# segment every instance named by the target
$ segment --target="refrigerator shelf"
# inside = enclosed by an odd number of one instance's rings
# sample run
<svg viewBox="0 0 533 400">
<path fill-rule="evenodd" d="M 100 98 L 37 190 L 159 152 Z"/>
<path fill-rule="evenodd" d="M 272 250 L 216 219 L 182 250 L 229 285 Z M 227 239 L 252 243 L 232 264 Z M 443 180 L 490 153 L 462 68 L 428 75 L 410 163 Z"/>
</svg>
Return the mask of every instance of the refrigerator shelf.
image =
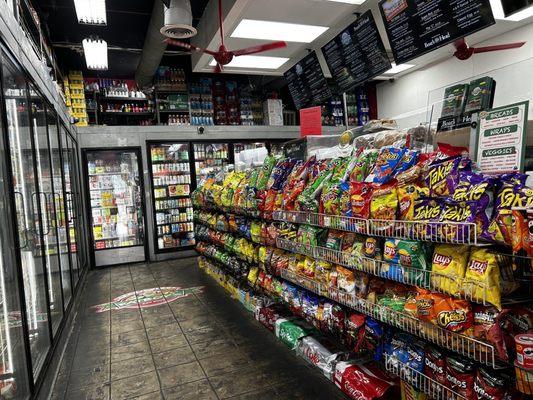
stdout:
<svg viewBox="0 0 533 400">
<path fill-rule="evenodd" d="M 155 224 L 158 226 L 175 225 L 173 224 L 189 223 L 194 221 L 192 220 L 185 220 L 187 221 L 182 221 L 166 223 L 159 223 Z"/>
<path fill-rule="evenodd" d="M 164 163 L 171 164 L 176 164 L 189 163 L 189 160 L 178 160 L 168 159 L 166 160 L 151 160 L 151 163 L 154 164 L 166 164 Z"/>
<path fill-rule="evenodd" d="M 131 204 L 119 204 L 121 205 L 105 206 L 91 206 L 92 209 L 113 209 L 121 207 L 133 207 L 133 205 Z"/>
<path fill-rule="evenodd" d="M 172 236 L 173 234 L 177 234 L 192 233 L 195 231 L 193 230 L 186 230 L 182 231 L 179 231 L 168 233 L 157 234 L 157 238 L 158 237 Z"/>
<path fill-rule="evenodd" d="M 187 194 L 183 195 L 170 196 L 158 197 L 154 197 L 155 200 L 170 200 L 178 198 L 189 198 L 190 196 L 190 194 Z"/>
<path fill-rule="evenodd" d="M 181 206 L 166 208 L 155 208 L 155 211 L 158 212 L 163 211 L 176 210 L 181 209 L 192 208 L 193 206 L 191 205 L 187 205 L 189 206 Z M 190 222 L 194 222 L 192 221 L 187 221 Z"/>
<path fill-rule="evenodd" d="M 131 172 L 129 171 L 122 172 L 118 171 L 119 172 L 109 172 L 95 173 L 91 174 L 91 173 L 87 174 L 90 176 L 114 176 L 120 176 L 126 174 L 131 174 Z"/>
<path fill-rule="evenodd" d="M 229 158 L 222 158 L 212 157 L 210 158 L 195 158 L 196 163 L 197 162 L 200 162 L 212 160 L 220 160 L 229 162 L 230 161 Z"/>
<path fill-rule="evenodd" d="M 171 184 L 157 185 L 153 185 L 153 188 L 168 188 L 169 186 L 184 185 L 189 185 L 189 183 L 169 183 Z"/>
<path fill-rule="evenodd" d="M 99 239 L 95 238 L 95 241 L 110 240 L 120 239 L 125 238 L 137 237 L 137 235 L 123 235 L 121 236 L 115 236 L 107 237 Z"/>
</svg>

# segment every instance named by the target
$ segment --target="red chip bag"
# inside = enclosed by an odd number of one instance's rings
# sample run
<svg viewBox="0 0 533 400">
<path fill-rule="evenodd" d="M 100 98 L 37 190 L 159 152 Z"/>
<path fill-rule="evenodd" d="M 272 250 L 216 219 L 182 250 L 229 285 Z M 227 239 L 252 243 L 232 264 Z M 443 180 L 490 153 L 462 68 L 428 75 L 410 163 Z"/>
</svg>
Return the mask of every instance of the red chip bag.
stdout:
<svg viewBox="0 0 533 400">
<path fill-rule="evenodd" d="M 371 400 L 381 398 L 394 384 L 390 377 L 386 375 L 377 367 L 372 364 L 361 364 L 354 362 L 339 362 L 336 366 L 334 381 L 336 385 L 350 398 L 356 400 Z"/>
<path fill-rule="evenodd" d="M 510 377 L 502 374 L 498 374 L 485 368 L 478 368 L 474 384 L 475 400 L 506 400 L 511 398 L 511 394 L 509 386 L 509 382 L 511 381 Z"/>
<path fill-rule="evenodd" d="M 362 218 L 366 219 L 369 218 L 370 212 L 370 204 L 372 196 L 372 185 L 367 183 L 361 182 L 351 182 L 351 201 L 352 217 Z"/>
<path fill-rule="evenodd" d="M 474 392 L 475 370 L 474 364 L 468 360 L 457 356 L 448 356 L 446 359 L 446 385 L 450 390 L 467 399 L 474 399 Z M 449 399 L 454 399 L 457 397 L 449 397 Z"/>
<path fill-rule="evenodd" d="M 365 324 L 365 315 L 357 313 L 351 313 L 345 320 L 345 343 L 349 350 L 357 354 L 363 341 L 365 332 L 364 326 Z"/>
<path fill-rule="evenodd" d="M 504 336 L 501 326 L 501 321 L 509 311 L 507 310 L 499 311 L 495 306 L 485 306 L 476 304 L 474 307 L 474 325 L 473 336 L 475 338 L 493 345 L 495 349 L 497 356 L 504 361 L 508 360 L 508 354 Z"/>
</svg>

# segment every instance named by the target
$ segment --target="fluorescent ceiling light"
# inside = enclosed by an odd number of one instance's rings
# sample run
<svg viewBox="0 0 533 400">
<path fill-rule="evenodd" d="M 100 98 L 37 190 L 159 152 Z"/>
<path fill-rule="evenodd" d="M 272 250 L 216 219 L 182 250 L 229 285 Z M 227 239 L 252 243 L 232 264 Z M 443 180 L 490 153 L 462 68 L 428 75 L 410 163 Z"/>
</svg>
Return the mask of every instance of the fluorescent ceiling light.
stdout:
<svg viewBox="0 0 533 400">
<path fill-rule="evenodd" d="M 287 62 L 289 58 L 278 57 L 258 56 L 246 55 L 236 57 L 228 64 L 224 67 L 235 68 L 247 68 L 270 69 L 277 69 Z M 216 66 L 216 60 L 212 59 L 209 65 L 212 66 Z"/>
<path fill-rule="evenodd" d="M 107 42 L 103 40 L 99 39 L 94 40 L 85 38 L 82 42 L 86 61 L 87 69 L 92 70 L 108 70 L 108 65 Z"/>
<path fill-rule="evenodd" d="M 402 72 L 411 68 L 415 66 L 411 64 L 405 64 L 395 65 L 397 64 L 393 62 L 392 64 L 391 62 L 392 68 L 388 70 L 383 74 L 396 74 Z"/>
<path fill-rule="evenodd" d="M 98 25 L 107 25 L 106 14 L 106 5 L 105 0 L 74 0 L 75 8 L 77 17 L 80 24 Z"/>
<path fill-rule="evenodd" d="M 327 0 L 325 1 L 336 2 L 345 3 L 350 4 L 359 5 L 363 4 L 366 0 Z"/>
<path fill-rule="evenodd" d="M 501 1 L 502 0 L 490 0 L 490 3 L 494 17 L 495 19 L 502 20 L 517 22 L 530 17 L 533 16 L 533 7 L 531 4 L 529 7 L 510 15 L 507 18 L 505 15 Z"/>
<path fill-rule="evenodd" d="M 317 38 L 330 28 L 326 27 L 310 25 L 296 24 L 280 22 L 256 20 L 246 19 L 242 19 L 230 37 L 251 39 L 270 40 L 281 40 L 290 42 L 307 43 L 311 43 Z"/>
</svg>

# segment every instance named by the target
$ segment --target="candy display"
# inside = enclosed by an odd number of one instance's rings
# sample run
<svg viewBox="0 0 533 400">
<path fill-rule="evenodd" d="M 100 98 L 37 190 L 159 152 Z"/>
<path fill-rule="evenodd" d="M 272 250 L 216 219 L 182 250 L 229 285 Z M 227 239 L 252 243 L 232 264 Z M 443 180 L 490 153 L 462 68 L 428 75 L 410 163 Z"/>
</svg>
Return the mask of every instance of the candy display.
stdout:
<svg viewBox="0 0 533 400">
<path fill-rule="evenodd" d="M 256 317 L 289 347 L 318 368 L 351 398 L 380 398 L 396 384 L 394 376 L 376 374 L 372 369 L 379 364 L 406 383 L 401 393 L 417 396 L 422 392 L 431 398 L 462 399 L 508 398 L 517 395 L 513 387 L 525 390 L 524 380 L 509 367 L 525 354 L 517 340 L 533 332 L 533 311 L 521 301 L 527 294 L 521 285 L 524 267 L 513 254 L 527 257 L 529 251 L 528 214 L 513 207 L 531 204 L 521 174 L 485 177 L 468 158 L 464 148 L 440 144 L 435 152 L 423 153 L 418 149 L 406 147 L 405 137 L 393 136 L 397 140 L 375 149 L 377 140 L 354 149 L 352 155 L 326 160 L 309 159 L 303 160 L 269 156 L 263 165 L 246 172 L 212 173 L 193 194 L 198 252 L 226 265 L 228 274 L 272 299 L 276 306 L 270 304 L 256 310 Z M 501 379 L 513 380 L 513 385 L 501 386 Z M 362 382 L 375 380 L 369 389 Z M 527 369 L 522 362 L 517 368 Z"/>
</svg>

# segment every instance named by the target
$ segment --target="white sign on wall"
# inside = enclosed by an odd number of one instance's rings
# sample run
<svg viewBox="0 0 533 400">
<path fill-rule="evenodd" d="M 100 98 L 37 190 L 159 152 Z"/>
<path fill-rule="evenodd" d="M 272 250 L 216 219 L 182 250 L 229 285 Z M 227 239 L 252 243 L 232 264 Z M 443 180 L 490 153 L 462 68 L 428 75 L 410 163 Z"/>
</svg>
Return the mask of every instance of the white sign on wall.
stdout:
<svg viewBox="0 0 533 400">
<path fill-rule="evenodd" d="M 490 174 L 494 174 L 518 171 L 523 169 L 525 153 L 526 130 L 527 126 L 529 101 L 517 103 L 480 112 L 478 126 L 478 142 L 476 160 L 478 165 L 483 173 Z"/>
</svg>

